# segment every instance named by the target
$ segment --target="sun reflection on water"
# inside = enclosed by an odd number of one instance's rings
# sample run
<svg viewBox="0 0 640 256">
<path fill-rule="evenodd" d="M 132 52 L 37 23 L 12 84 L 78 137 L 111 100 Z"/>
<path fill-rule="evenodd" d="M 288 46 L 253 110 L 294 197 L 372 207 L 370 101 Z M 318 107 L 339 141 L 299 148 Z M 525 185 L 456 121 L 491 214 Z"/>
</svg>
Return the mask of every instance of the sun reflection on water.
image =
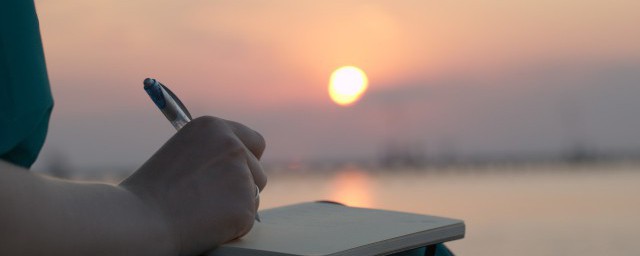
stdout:
<svg viewBox="0 0 640 256">
<path fill-rule="evenodd" d="M 330 199 L 337 202 L 350 206 L 363 207 L 372 207 L 374 203 L 373 200 L 373 182 L 368 173 L 357 167 L 351 166 L 346 168 L 334 176 L 331 182 L 331 190 Z"/>
</svg>

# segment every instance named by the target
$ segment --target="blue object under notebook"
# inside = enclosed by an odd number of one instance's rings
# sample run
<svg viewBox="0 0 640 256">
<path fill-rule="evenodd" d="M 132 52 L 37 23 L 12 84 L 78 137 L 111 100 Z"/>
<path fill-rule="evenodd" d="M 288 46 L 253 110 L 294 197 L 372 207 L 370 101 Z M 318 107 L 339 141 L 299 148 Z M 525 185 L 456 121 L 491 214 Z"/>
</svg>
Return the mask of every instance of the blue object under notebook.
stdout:
<svg viewBox="0 0 640 256">
<path fill-rule="evenodd" d="M 392 254 L 392 256 L 422 256 L 426 255 L 426 247 L 421 247 L 423 248 L 419 248 L 411 250 L 398 253 Z M 436 250 L 435 255 L 438 256 L 453 256 L 454 254 L 443 244 L 440 244 L 436 245 Z"/>
</svg>

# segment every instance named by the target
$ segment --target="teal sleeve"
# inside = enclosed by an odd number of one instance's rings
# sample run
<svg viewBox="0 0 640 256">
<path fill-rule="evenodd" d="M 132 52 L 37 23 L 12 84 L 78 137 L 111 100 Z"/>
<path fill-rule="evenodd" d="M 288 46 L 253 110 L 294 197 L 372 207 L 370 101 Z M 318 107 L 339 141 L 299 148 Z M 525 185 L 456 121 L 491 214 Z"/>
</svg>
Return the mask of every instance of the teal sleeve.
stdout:
<svg viewBox="0 0 640 256">
<path fill-rule="evenodd" d="M 35 10 L 34 2 L 30 0 L 1 0 L 0 5 L 0 159 L 28 168 L 35 160 L 44 142 L 47 131 L 49 118 L 53 105 L 46 68 L 38 21 Z"/>
</svg>

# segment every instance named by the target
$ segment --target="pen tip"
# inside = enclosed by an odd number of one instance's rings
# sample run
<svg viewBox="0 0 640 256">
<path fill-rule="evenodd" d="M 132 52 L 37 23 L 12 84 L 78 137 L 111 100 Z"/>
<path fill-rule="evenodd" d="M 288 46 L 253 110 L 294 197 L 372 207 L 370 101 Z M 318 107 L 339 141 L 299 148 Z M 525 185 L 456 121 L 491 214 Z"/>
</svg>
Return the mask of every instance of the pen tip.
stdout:
<svg viewBox="0 0 640 256">
<path fill-rule="evenodd" d="M 146 78 L 143 83 L 144 83 L 145 88 L 146 87 L 153 86 L 155 83 L 156 82 L 155 79 L 150 78 Z"/>
<path fill-rule="evenodd" d="M 157 84 L 159 84 L 155 79 L 147 78 L 144 81 L 144 89 L 153 101 L 161 110 L 165 108 L 167 103 L 166 104 L 165 97 L 164 99 L 162 88 Z"/>
</svg>

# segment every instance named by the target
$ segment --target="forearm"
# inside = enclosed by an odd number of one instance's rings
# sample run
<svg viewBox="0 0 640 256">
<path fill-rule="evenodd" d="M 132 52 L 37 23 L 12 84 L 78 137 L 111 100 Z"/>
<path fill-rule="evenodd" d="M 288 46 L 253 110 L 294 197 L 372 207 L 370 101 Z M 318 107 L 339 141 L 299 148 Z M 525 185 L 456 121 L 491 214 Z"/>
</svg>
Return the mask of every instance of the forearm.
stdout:
<svg viewBox="0 0 640 256">
<path fill-rule="evenodd" d="M 74 183 L 40 176 L 0 161 L 0 255 L 177 255 L 176 240 L 162 215 L 151 206 L 145 204 L 133 194 L 116 186 L 101 184 Z"/>
</svg>

